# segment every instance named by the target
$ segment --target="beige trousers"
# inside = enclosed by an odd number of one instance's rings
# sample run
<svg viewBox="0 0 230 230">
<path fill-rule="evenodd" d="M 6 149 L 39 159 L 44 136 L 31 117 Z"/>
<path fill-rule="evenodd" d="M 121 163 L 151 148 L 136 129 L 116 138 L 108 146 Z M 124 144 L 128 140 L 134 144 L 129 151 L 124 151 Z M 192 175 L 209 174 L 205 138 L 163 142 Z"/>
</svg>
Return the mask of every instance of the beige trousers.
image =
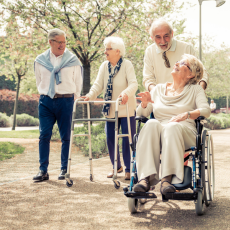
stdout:
<svg viewBox="0 0 230 230">
<path fill-rule="evenodd" d="M 184 175 L 184 156 L 185 150 L 195 145 L 196 141 L 196 134 L 190 129 L 184 125 L 178 122 L 171 122 L 162 125 L 160 122 L 154 119 L 150 119 L 143 127 L 139 135 L 136 151 L 136 160 L 138 179 L 140 180 L 146 177 L 151 175 L 150 180 L 150 185 L 154 185 L 158 183 L 160 179 L 159 173 L 160 161 L 160 151 L 161 153 L 161 179 L 169 175 L 173 175 L 172 182 L 174 184 L 178 183 L 182 183 Z"/>
</svg>

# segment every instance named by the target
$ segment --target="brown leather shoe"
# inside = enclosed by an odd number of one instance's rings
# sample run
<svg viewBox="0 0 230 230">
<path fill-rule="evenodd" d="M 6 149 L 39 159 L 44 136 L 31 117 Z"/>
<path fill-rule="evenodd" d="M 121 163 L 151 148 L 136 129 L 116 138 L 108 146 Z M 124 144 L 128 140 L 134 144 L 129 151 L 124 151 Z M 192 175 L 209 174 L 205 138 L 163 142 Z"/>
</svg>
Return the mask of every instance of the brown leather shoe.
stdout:
<svg viewBox="0 0 230 230">
<path fill-rule="evenodd" d="M 150 189 L 149 177 L 145 177 L 147 178 L 142 179 L 135 185 L 133 190 L 135 191 L 133 192 L 148 192 Z"/>
<path fill-rule="evenodd" d="M 176 188 L 169 182 L 167 181 L 163 181 L 162 183 L 161 181 L 161 186 L 160 190 L 161 194 L 166 195 L 166 193 L 172 193 L 176 192 Z"/>
<path fill-rule="evenodd" d="M 125 180 L 130 180 L 130 172 L 126 172 L 125 175 Z"/>
<path fill-rule="evenodd" d="M 107 177 L 108 178 L 112 178 L 114 174 L 114 170 L 108 174 Z M 119 173 L 123 172 L 123 167 L 121 166 L 117 171 L 117 173 Z"/>
</svg>

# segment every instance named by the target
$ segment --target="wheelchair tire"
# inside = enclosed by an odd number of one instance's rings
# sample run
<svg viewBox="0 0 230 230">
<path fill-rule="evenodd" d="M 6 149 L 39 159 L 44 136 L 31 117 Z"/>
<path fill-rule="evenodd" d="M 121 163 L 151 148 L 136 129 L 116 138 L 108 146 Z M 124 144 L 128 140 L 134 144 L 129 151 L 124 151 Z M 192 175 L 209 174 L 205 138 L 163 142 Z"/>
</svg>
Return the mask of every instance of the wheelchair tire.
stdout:
<svg viewBox="0 0 230 230">
<path fill-rule="evenodd" d="M 136 213 L 138 208 L 138 199 L 130 198 L 128 198 L 128 207 L 130 212 L 132 213 Z"/>
<path fill-rule="evenodd" d="M 195 207 L 196 213 L 198 216 L 203 215 L 204 211 L 204 204 L 202 190 L 199 190 L 197 196 L 197 200 L 195 202 Z"/>
<path fill-rule="evenodd" d="M 207 131 L 205 130 L 202 135 L 202 144 L 203 142 L 202 151 L 202 155 L 201 174 L 201 180 L 204 191 L 204 197 L 205 205 L 208 206 L 209 206 L 211 201 L 212 201 L 214 193 L 214 160 L 213 147 L 213 143 L 211 135 L 208 135 Z"/>
<path fill-rule="evenodd" d="M 213 140 L 212 135 L 209 135 L 210 143 L 210 147 L 208 151 L 208 157 L 209 161 L 208 164 L 209 168 L 208 166 L 209 174 L 210 176 L 208 181 L 210 189 L 210 195 L 209 193 L 210 200 L 211 202 L 214 198 L 215 184 L 215 176 L 214 159 L 214 151 Z"/>
</svg>

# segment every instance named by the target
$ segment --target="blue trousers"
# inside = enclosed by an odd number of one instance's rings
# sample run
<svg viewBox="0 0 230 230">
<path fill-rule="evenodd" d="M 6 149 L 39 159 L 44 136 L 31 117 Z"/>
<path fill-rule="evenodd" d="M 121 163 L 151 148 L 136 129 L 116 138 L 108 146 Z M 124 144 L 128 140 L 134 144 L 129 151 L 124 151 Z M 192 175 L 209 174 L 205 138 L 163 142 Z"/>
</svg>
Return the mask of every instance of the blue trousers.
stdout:
<svg viewBox="0 0 230 230">
<path fill-rule="evenodd" d="M 66 98 L 59 98 L 51 99 L 49 96 L 41 95 L 39 101 L 38 110 L 39 108 L 39 129 L 40 133 L 39 140 L 39 154 L 40 170 L 47 172 L 48 168 L 49 161 L 50 143 L 52 132 L 53 127 L 56 121 L 58 126 L 61 139 L 62 143 L 61 154 L 61 170 L 67 169 L 68 158 L 70 139 L 71 128 L 72 116 L 74 97 Z"/>
<path fill-rule="evenodd" d="M 115 131 L 115 122 L 106 122 L 105 126 L 105 130 L 107 142 L 108 149 L 111 162 L 114 168 L 114 159 Z M 122 147 L 123 159 L 125 166 L 126 167 L 125 172 L 129 172 L 130 170 L 130 153 L 129 138 L 127 137 L 123 137 L 122 143 Z M 127 118 L 125 117 L 121 117 L 123 118 L 118 118 L 118 132 L 120 129 L 121 126 L 122 134 L 127 134 L 128 132 Z M 135 117 L 133 116 L 134 117 L 130 117 L 130 122 L 131 134 L 132 140 L 134 135 L 136 132 L 136 126 Z M 118 170 L 121 166 L 121 164 L 119 150 L 118 148 L 117 159 L 117 168 Z"/>
</svg>

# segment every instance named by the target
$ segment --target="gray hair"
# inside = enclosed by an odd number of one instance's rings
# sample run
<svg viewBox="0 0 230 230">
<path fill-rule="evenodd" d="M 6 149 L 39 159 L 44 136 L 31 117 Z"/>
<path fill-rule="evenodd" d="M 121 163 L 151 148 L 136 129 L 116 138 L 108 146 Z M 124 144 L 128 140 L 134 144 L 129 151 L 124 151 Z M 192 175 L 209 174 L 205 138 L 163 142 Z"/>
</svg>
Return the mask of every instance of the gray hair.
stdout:
<svg viewBox="0 0 230 230">
<path fill-rule="evenodd" d="M 204 70 L 204 67 L 201 61 L 194 56 L 189 54 L 184 54 L 182 57 L 182 59 L 184 59 L 188 61 L 188 64 L 191 70 L 192 74 L 194 77 L 190 79 L 187 83 L 188 84 L 196 84 L 202 79 Z"/>
<path fill-rule="evenodd" d="M 64 35 L 66 39 L 66 35 L 64 31 L 57 28 L 55 28 L 48 31 L 48 40 L 51 40 L 55 38 L 55 36 Z"/>
<path fill-rule="evenodd" d="M 154 31 L 157 26 L 164 24 L 166 24 L 169 28 L 170 33 L 174 32 L 173 31 L 173 29 L 170 23 L 163 18 L 159 18 L 159 19 L 154 20 L 152 24 L 151 25 L 149 32 L 150 36 L 153 37 L 154 37 Z"/>
<path fill-rule="evenodd" d="M 106 45 L 111 45 L 111 48 L 116 49 L 118 49 L 120 51 L 120 55 L 123 56 L 125 55 L 125 47 L 123 39 L 119 37 L 111 36 L 110 37 L 106 37 L 104 41 L 104 45 L 106 48 Z"/>
</svg>

